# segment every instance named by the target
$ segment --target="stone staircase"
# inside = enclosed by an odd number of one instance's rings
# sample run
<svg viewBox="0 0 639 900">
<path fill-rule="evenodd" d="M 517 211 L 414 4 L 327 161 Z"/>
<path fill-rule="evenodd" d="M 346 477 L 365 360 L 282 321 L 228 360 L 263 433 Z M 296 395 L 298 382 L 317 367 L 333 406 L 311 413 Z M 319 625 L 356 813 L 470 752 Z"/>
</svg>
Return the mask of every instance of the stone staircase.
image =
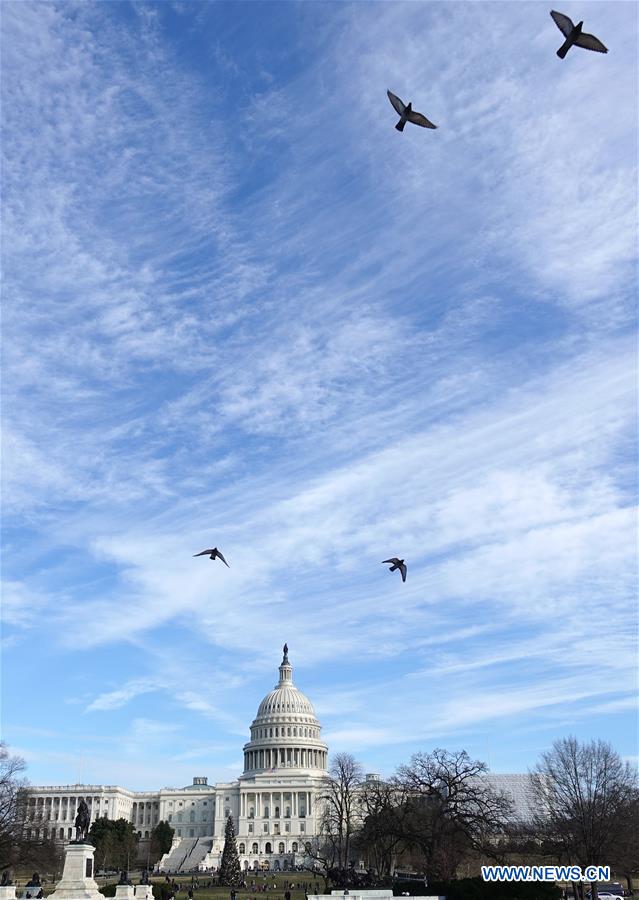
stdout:
<svg viewBox="0 0 639 900">
<path fill-rule="evenodd" d="M 183 865 L 185 870 L 197 869 L 199 865 L 204 859 L 207 854 L 211 851 L 213 842 L 212 838 L 198 838 L 189 855 L 187 856 Z"/>
<path fill-rule="evenodd" d="M 198 866 L 212 847 L 212 838 L 182 838 L 169 852 L 163 856 L 158 865 L 159 871 L 175 873 L 186 872 L 193 870 L 197 870 Z"/>
</svg>

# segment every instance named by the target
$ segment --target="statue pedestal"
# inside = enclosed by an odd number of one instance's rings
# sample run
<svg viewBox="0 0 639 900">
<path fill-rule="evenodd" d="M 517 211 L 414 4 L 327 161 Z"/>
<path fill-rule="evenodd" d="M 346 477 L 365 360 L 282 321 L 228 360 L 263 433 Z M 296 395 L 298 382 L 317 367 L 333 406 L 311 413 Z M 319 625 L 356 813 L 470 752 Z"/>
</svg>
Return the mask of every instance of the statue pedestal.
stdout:
<svg viewBox="0 0 639 900">
<path fill-rule="evenodd" d="M 0 900 L 16 900 L 15 885 L 4 885 L 0 887 Z"/>
<path fill-rule="evenodd" d="M 153 890 L 151 884 L 141 884 L 135 887 L 135 900 L 154 900 L 153 895 Z"/>
<path fill-rule="evenodd" d="M 65 849 L 65 863 L 62 877 L 56 886 L 56 890 L 49 896 L 48 900 L 104 900 L 103 895 L 99 893 L 98 886 L 93 877 L 95 847 L 90 844 L 83 844 L 69 843 Z"/>
<path fill-rule="evenodd" d="M 135 887 L 132 885 L 117 884 L 116 889 L 115 896 L 116 900 L 135 900 Z"/>
</svg>

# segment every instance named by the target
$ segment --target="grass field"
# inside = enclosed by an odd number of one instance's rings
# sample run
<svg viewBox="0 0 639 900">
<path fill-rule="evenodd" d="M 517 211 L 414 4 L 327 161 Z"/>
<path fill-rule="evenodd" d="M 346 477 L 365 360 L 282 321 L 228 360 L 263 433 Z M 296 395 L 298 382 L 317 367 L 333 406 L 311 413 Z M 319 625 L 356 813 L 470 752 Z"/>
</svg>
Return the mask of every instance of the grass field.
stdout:
<svg viewBox="0 0 639 900">
<path fill-rule="evenodd" d="M 280 872 L 270 874 L 265 881 L 260 875 L 254 876 L 249 872 L 246 878 L 248 888 L 236 888 L 236 900 L 284 900 L 284 891 L 291 889 L 291 900 L 304 900 L 305 895 L 302 884 L 306 882 L 309 886 L 309 893 L 313 894 L 317 885 L 319 893 L 324 893 L 324 880 L 311 872 Z M 204 887 L 194 890 L 194 900 L 229 900 L 231 888 L 215 886 Z M 176 894 L 176 900 L 188 900 L 188 891 L 191 886 L 191 874 L 183 873 L 169 877 L 182 887 Z M 27 892 L 25 887 L 32 873 L 15 873 L 16 897 L 24 898 Z M 154 896 L 159 898 L 161 885 L 166 884 L 165 875 L 149 877 L 154 889 Z M 99 876 L 95 879 L 99 886 L 118 884 L 118 875 Z M 42 887 L 45 897 L 55 890 L 55 886 L 48 877 Z M 138 884 L 142 875 L 142 869 L 130 871 L 129 877 L 133 884 Z M 194 877 L 198 877 L 201 885 L 207 885 L 216 876 L 200 873 Z M 267 891 L 251 890 L 250 885 L 254 879 L 259 889 L 265 884 L 269 886 Z M 38 889 L 30 891 L 34 898 Z M 289 888 L 292 883 L 295 887 Z"/>
</svg>

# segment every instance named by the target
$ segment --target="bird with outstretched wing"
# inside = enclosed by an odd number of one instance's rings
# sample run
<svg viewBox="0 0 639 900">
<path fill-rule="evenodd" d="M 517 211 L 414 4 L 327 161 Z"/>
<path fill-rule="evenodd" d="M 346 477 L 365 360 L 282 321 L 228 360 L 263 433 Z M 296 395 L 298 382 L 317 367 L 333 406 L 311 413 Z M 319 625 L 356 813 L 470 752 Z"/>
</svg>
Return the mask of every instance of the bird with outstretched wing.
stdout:
<svg viewBox="0 0 639 900">
<path fill-rule="evenodd" d="M 390 570 L 388 571 L 392 572 L 399 569 L 403 582 L 406 582 L 407 567 L 406 567 L 404 559 L 400 559 L 396 557 L 384 560 L 381 564 L 391 564 Z"/>
<path fill-rule="evenodd" d="M 389 90 L 387 90 L 388 97 L 393 107 L 400 117 L 400 121 L 396 124 L 395 128 L 402 132 L 407 121 L 422 127 L 433 129 L 438 127 L 431 122 L 422 114 L 413 110 L 411 102 L 406 106 L 401 99 Z"/>
<path fill-rule="evenodd" d="M 571 46 L 575 46 L 601 53 L 607 53 L 608 51 L 604 44 L 595 36 L 582 31 L 583 21 L 578 22 L 576 26 L 569 17 L 559 12 L 552 10 L 550 14 L 555 23 L 566 39 L 563 45 L 557 51 L 557 55 L 563 60 Z"/>
<path fill-rule="evenodd" d="M 217 557 L 228 567 L 230 567 L 223 555 L 217 548 L 211 548 L 194 555 L 194 557 L 208 555 L 212 561 Z"/>
</svg>

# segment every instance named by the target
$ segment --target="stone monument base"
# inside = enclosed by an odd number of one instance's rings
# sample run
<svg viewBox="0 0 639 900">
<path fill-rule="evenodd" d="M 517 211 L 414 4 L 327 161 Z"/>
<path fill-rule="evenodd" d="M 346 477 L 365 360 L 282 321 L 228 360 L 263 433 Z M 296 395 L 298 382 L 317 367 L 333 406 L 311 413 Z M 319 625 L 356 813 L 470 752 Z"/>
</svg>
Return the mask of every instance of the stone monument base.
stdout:
<svg viewBox="0 0 639 900">
<path fill-rule="evenodd" d="M 115 900 L 135 900 L 136 891 L 135 887 L 131 884 L 117 884 L 116 889 L 115 896 Z"/>
<path fill-rule="evenodd" d="M 135 896 L 136 900 L 154 900 L 153 895 L 153 890 L 151 884 L 143 885 L 145 884 L 139 884 L 135 889 Z"/>
<path fill-rule="evenodd" d="M 87 843 L 70 843 L 65 848 L 65 860 L 63 874 L 54 891 L 46 900 L 104 900 L 104 896 L 98 891 L 98 886 L 93 877 L 95 847 Z"/>
<path fill-rule="evenodd" d="M 16 890 L 15 885 L 0 885 L 0 900 L 16 900 Z"/>
</svg>

